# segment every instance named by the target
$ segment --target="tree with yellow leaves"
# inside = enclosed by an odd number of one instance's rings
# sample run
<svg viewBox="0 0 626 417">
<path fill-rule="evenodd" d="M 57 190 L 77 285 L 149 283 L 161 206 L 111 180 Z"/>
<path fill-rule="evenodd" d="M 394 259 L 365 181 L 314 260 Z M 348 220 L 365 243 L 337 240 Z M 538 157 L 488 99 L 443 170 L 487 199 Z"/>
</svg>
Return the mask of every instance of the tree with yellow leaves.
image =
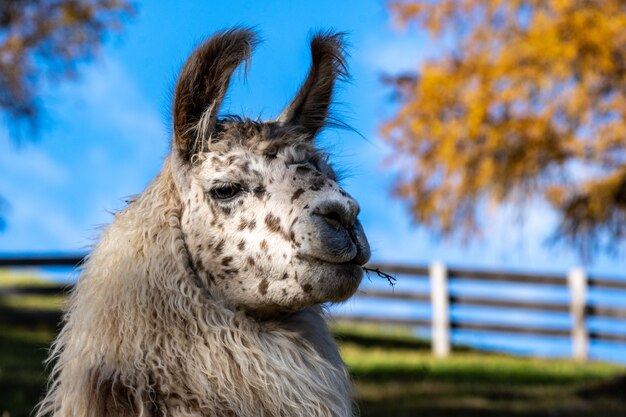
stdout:
<svg viewBox="0 0 626 417">
<path fill-rule="evenodd" d="M 110 31 L 119 29 L 122 19 L 133 11 L 132 7 L 127 0 L 8 0 L 0 2 L 0 111 L 7 117 L 9 122 L 24 121 L 34 124 L 37 120 L 39 104 L 37 96 L 44 79 L 55 80 L 74 76 L 77 62 L 91 58 L 97 50 L 104 36 Z"/>
<path fill-rule="evenodd" d="M 132 5 L 126 0 L 0 0 L 0 114 L 6 124 L 11 125 L 17 122 L 26 122 L 32 127 L 36 125 L 39 114 L 40 102 L 38 96 L 44 80 L 53 81 L 74 77 L 77 63 L 92 58 L 97 51 L 105 35 L 120 28 L 122 20 L 134 11 Z M 0 232 L 5 226 L 5 221 L 2 215 L 9 204 L 0 196 Z"/>
<path fill-rule="evenodd" d="M 626 2 L 622 0 L 468 0 L 408 1 L 395 0 L 389 4 L 394 16 L 401 24 L 425 29 L 443 51 L 437 58 L 424 62 L 418 73 L 390 78 L 401 103 L 397 113 L 383 128 L 383 135 L 393 146 L 400 173 L 396 187 L 397 194 L 410 202 L 411 210 L 417 221 L 444 235 L 461 234 L 468 237 L 481 230 L 485 206 L 519 202 L 538 197 L 547 201 L 560 213 L 561 221 L 556 234 L 582 249 L 608 248 L 626 237 Z"/>
</svg>

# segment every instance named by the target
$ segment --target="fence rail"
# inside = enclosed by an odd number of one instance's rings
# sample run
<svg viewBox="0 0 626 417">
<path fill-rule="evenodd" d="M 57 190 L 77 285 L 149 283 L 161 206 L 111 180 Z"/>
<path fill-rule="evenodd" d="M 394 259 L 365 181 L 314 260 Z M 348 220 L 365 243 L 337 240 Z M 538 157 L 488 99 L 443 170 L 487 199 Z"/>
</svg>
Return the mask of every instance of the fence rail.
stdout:
<svg viewBox="0 0 626 417">
<path fill-rule="evenodd" d="M 572 356 L 581 360 L 588 360 L 590 343 L 595 340 L 626 343 L 626 334 L 606 331 L 589 331 L 588 326 L 588 318 L 606 318 L 620 320 L 626 325 L 626 280 L 589 276 L 581 268 L 573 268 L 567 275 L 545 274 L 527 274 L 496 271 L 448 268 L 441 264 L 436 263 L 428 267 L 422 266 L 414 267 L 402 265 L 379 264 L 369 265 L 371 268 L 402 275 L 409 279 L 421 279 L 429 282 L 430 294 L 386 289 L 365 290 L 357 293 L 357 297 L 399 300 L 409 302 L 430 303 L 431 315 L 429 320 L 382 318 L 338 314 L 333 318 L 344 321 L 369 322 L 412 327 L 431 327 L 433 354 L 443 357 L 449 355 L 451 348 L 451 334 L 453 330 L 464 330 L 488 333 L 532 335 L 546 337 L 571 338 Z M 479 323 L 458 318 L 451 318 L 450 310 L 455 306 L 473 307 L 503 310 L 519 310 L 531 313 L 568 313 L 571 321 L 571 328 L 557 328 L 538 325 Z M 534 300 L 532 301 L 494 298 L 485 296 L 452 294 L 449 289 L 450 283 L 467 282 L 487 284 L 494 283 L 520 285 L 530 285 L 540 290 L 544 288 L 568 290 L 569 300 L 562 302 Z M 624 291 L 624 306 L 611 306 L 591 304 L 588 298 L 588 288 Z"/>
<path fill-rule="evenodd" d="M 433 354 L 443 357 L 449 355 L 451 350 L 451 335 L 453 330 L 464 330 L 489 333 L 509 333 L 550 337 L 570 337 L 573 357 L 582 360 L 588 359 L 590 343 L 594 340 L 626 343 L 626 334 L 613 332 L 588 330 L 588 319 L 597 317 L 621 320 L 626 325 L 626 280 L 603 277 L 588 276 L 582 269 L 574 268 L 567 275 L 545 274 L 524 274 L 495 271 L 449 268 L 439 263 L 428 266 L 413 266 L 390 264 L 373 264 L 367 266 L 392 274 L 397 274 L 410 279 L 421 279 L 429 284 L 430 292 L 405 291 L 400 289 L 382 289 L 368 288 L 358 292 L 356 297 L 402 301 L 431 307 L 431 318 L 402 318 L 336 314 L 332 319 L 344 321 L 413 327 L 431 327 Z M 7 307 L 2 301 L 8 297 L 29 295 L 42 296 L 66 295 L 71 289 L 72 285 L 26 286 L 0 286 L 0 325 L 58 325 L 62 315 L 55 311 L 40 311 Z M 569 328 L 555 328 L 536 325 L 482 323 L 451 317 L 451 309 L 455 306 L 460 306 L 497 309 L 513 309 L 536 313 L 568 313 L 572 324 Z M 496 283 L 533 285 L 540 289 L 548 286 L 569 291 L 569 300 L 562 302 L 536 300 L 532 301 L 493 298 L 485 296 L 451 294 L 450 284 L 472 281 L 485 284 Z M 40 257 L 0 257 L 0 268 L 35 267 L 80 267 L 85 257 L 77 255 L 60 255 Z M 591 304 L 588 298 L 588 288 L 624 291 L 624 306 L 611 306 Z"/>
<path fill-rule="evenodd" d="M 49 267 L 54 266 L 77 267 L 81 265 L 85 259 L 84 255 L 64 255 L 32 256 L 22 256 L 0 257 L 0 268 L 19 267 Z"/>
</svg>

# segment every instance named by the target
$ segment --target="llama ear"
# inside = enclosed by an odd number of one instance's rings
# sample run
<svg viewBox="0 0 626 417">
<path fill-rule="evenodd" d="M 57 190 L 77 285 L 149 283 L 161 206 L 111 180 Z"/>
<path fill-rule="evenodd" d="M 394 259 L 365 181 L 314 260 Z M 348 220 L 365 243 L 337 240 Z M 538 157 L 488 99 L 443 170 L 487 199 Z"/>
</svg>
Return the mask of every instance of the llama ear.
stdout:
<svg viewBox="0 0 626 417">
<path fill-rule="evenodd" d="M 344 48 L 343 33 L 334 34 L 326 32 L 315 34 L 311 41 L 311 52 L 312 62 L 307 76 L 302 86 L 292 101 L 283 111 L 277 120 L 281 125 L 290 125 L 300 129 L 312 138 L 325 126 L 332 122 L 329 116 L 335 82 L 338 78 L 344 78 L 348 77 Z"/>
<path fill-rule="evenodd" d="M 174 142 L 173 147 L 185 160 L 189 160 L 192 155 L 203 149 L 204 142 L 210 138 L 216 127 L 218 111 L 223 100 L 233 72 L 243 61 L 248 61 L 257 40 L 256 34 L 251 29 L 232 29 L 214 35 L 199 46 L 186 61 L 180 74 L 175 88 L 173 108 Z"/>
</svg>

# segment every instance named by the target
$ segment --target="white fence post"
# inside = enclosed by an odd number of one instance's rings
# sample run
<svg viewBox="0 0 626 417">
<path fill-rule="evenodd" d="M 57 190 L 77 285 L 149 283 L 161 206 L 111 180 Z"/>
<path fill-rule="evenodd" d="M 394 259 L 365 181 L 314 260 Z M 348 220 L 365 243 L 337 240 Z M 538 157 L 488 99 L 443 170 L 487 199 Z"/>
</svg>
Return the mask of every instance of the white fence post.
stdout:
<svg viewBox="0 0 626 417">
<path fill-rule="evenodd" d="M 588 285 L 586 272 L 581 268 L 572 268 L 567 275 L 570 295 L 570 311 L 572 322 L 571 334 L 572 348 L 572 354 L 575 359 L 583 361 L 588 360 L 589 338 L 586 323 L 587 289 Z"/>
<path fill-rule="evenodd" d="M 447 271 L 445 265 L 439 262 L 435 262 L 429 266 L 431 297 L 432 319 L 432 351 L 435 356 L 443 358 L 450 354 L 450 328 L 449 305 L 449 298 L 447 278 Z"/>
</svg>

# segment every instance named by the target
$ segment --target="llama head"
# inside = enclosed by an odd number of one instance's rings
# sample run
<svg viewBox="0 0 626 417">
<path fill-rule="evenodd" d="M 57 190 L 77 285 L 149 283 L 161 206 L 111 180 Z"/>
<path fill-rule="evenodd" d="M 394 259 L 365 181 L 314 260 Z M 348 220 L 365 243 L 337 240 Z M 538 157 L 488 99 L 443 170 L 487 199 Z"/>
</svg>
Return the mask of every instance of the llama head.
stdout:
<svg viewBox="0 0 626 417">
<path fill-rule="evenodd" d="M 173 109 L 174 136 L 172 150 L 174 172 L 183 207 L 181 226 L 197 274 L 214 297 L 259 316 L 270 316 L 284 312 L 296 311 L 316 303 L 343 301 L 355 292 L 362 278 L 362 266 L 369 260 L 370 252 L 367 240 L 358 219 L 359 205 L 337 184 L 335 174 L 324 153 L 315 147 L 314 139 L 327 122 L 335 81 L 346 74 L 340 34 L 319 34 L 311 40 L 312 63 L 308 75 L 296 96 L 276 120 L 262 122 L 231 116 L 218 118 L 218 112 L 234 70 L 250 56 L 256 38 L 252 31 L 239 29 L 216 34 L 197 48 L 184 65 L 176 86 Z"/>
</svg>

